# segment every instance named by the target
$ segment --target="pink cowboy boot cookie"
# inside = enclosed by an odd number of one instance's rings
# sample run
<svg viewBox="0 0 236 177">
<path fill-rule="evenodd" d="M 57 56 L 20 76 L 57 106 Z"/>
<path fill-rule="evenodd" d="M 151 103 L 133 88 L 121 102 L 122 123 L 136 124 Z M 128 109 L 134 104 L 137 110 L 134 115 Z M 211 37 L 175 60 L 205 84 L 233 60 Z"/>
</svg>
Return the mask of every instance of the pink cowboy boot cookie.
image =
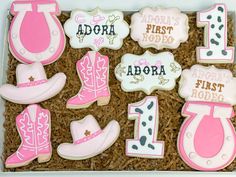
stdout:
<svg viewBox="0 0 236 177">
<path fill-rule="evenodd" d="M 99 106 L 105 105 L 109 103 L 110 97 L 109 82 L 108 84 L 109 76 L 109 60 L 107 56 L 104 56 L 97 52 L 89 51 L 83 58 L 78 61 L 76 65 L 78 74 L 82 83 L 82 87 L 77 95 L 69 99 L 67 103 L 67 108 L 76 109 L 82 108 L 86 108 L 96 101 L 97 101 Z"/>
<path fill-rule="evenodd" d="M 20 114 L 16 117 L 16 123 L 17 129 L 21 138 L 21 144 L 15 153 L 8 157 L 5 163 L 6 168 L 14 168 L 24 166 L 28 164 L 35 159 L 38 159 L 38 162 L 41 163 L 49 161 L 51 157 L 52 151 L 50 136 L 51 130 L 51 122 L 50 113 L 48 110 L 44 109 L 37 105 L 30 105 Z"/>
<path fill-rule="evenodd" d="M 234 160 L 236 153 L 236 135 L 234 127 L 230 120 L 234 115 L 234 113 L 232 105 L 236 105 L 236 79 L 234 78 L 229 70 L 218 69 L 213 66 L 209 67 L 206 67 L 198 65 L 193 65 L 190 70 L 184 70 L 181 76 L 179 94 L 187 101 L 183 107 L 182 114 L 186 118 L 181 127 L 178 139 L 178 150 L 182 159 L 191 167 L 197 170 L 206 171 L 214 171 L 222 169 L 229 165 Z"/>
<path fill-rule="evenodd" d="M 45 65 L 52 63 L 58 59 L 61 55 L 64 49 L 65 45 L 65 37 L 63 29 L 56 15 L 60 15 L 60 11 L 57 2 L 54 0 L 31 0 L 27 1 L 14 1 L 11 6 L 10 12 L 14 17 L 11 23 L 9 34 L 9 45 L 11 52 L 15 57 L 15 58 L 24 63 L 40 62 Z"/>
</svg>

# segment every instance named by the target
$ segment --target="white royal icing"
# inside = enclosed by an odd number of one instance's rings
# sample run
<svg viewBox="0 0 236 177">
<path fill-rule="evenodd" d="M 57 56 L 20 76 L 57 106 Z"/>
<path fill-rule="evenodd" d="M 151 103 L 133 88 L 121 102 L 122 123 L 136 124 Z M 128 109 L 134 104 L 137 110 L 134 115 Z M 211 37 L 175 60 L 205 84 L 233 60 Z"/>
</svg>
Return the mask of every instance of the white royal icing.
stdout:
<svg viewBox="0 0 236 177">
<path fill-rule="evenodd" d="M 148 51 L 139 57 L 139 55 L 127 54 L 123 55 L 121 63 L 116 66 L 115 71 L 116 78 L 121 82 L 121 86 L 123 90 L 127 92 L 138 91 L 143 91 L 148 95 L 152 93 L 155 89 L 164 90 L 170 90 L 174 88 L 177 79 L 180 75 L 182 70 L 180 65 L 174 60 L 173 54 L 169 52 L 165 52 L 157 54 L 153 54 Z"/>
<path fill-rule="evenodd" d="M 233 77 L 231 71 L 224 69 L 218 69 L 213 66 L 207 67 L 206 67 L 199 65 L 194 65 L 190 68 L 192 69 L 187 69 L 183 70 L 181 77 L 179 91 L 180 96 L 184 98 L 185 98 L 186 101 L 204 101 L 213 102 L 228 103 L 232 105 L 236 105 L 236 78 Z"/>
<path fill-rule="evenodd" d="M 197 47 L 197 58 L 198 62 L 205 63 L 233 63 L 234 61 L 234 47 L 227 47 L 227 9 L 226 5 L 222 4 L 216 4 L 216 5 L 209 9 L 204 11 L 198 12 L 197 17 L 197 23 L 198 27 L 205 27 L 204 36 L 204 43 L 205 47 Z"/>
<path fill-rule="evenodd" d="M 92 49 L 97 51 L 102 48 L 118 49 L 122 46 L 124 38 L 128 36 L 129 32 L 129 28 L 128 24 L 124 20 L 123 13 L 119 11 L 102 11 L 98 8 L 90 12 L 86 12 L 81 10 L 77 10 L 73 11 L 69 20 L 67 20 L 64 26 L 65 32 L 70 39 L 70 45 L 74 48 L 82 48 L 89 47 Z"/>
<path fill-rule="evenodd" d="M 131 38 L 136 41 L 138 41 L 139 45 L 144 48 L 153 47 L 157 49 L 168 48 L 178 48 L 181 42 L 187 41 L 188 37 L 188 32 L 189 28 L 187 15 L 182 13 L 179 9 L 175 8 L 161 9 L 163 8 L 144 8 L 139 12 L 132 15 L 131 22 Z"/>
<path fill-rule="evenodd" d="M 156 141 L 157 136 L 158 132 L 159 117 L 158 108 L 158 102 L 157 97 L 153 96 L 149 96 L 139 102 L 131 104 L 129 104 L 128 111 L 128 119 L 133 120 L 135 120 L 135 126 L 134 139 L 127 139 L 126 142 L 126 155 L 129 156 L 139 157 L 152 158 L 163 158 L 164 154 L 164 142 L 162 141 Z"/>
</svg>

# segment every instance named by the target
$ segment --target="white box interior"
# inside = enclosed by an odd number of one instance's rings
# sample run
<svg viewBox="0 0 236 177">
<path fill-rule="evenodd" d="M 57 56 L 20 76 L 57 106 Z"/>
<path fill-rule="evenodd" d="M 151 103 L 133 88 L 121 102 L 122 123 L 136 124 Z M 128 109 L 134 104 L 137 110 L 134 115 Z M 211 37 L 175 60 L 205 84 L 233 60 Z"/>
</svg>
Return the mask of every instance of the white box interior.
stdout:
<svg viewBox="0 0 236 177">
<path fill-rule="evenodd" d="M 236 0 L 158 0 L 93 0 L 57 0 L 62 11 L 70 11 L 76 8 L 86 10 L 91 10 L 97 7 L 106 10 L 115 10 L 113 9 L 124 11 L 124 12 L 137 11 L 144 7 L 150 6 L 151 7 L 161 6 L 162 7 L 177 7 L 181 9 L 181 11 L 189 12 L 202 10 L 210 7 L 216 3 L 225 3 L 227 6 L 229 11 L 235 16 L 236 8 Z M 19 172 L 21 173 L 13 172 L 2 172 L 4 166 L 4 162 L 2 160 L 2 154 L 0 156 L 0 176 L 46 176 L 44 175 L 51 176 L 95 176 L 99 177 L 108 176 L 131 176 L 129 177 L 143 175 L 146 177 L 151 176 L 174 176 L 174 177 L 194 175 L 195 176 L 222 176 L 236 176 L 235 172 L 190 172 L 173 171 L 165 172 L 158 171 L 140 172 L 142 171 L 128 172 L 125 171 L 121 172 L 90 172 L 80 171 L 66 172 L 65 168 L 65 172 Z M 5 0 L 0 3 L 0 85 L 6 82 L 6 74 L 8 59 L 8 48 L 7 35 L 9 26 L 9 22 L 7 18 L 8 13 L 10 5 L 13 0 Z M 3 152 L 4 135 L 4 131 L 3 124 L 5 119 L 3 115 L 4 111 L 4 100 L 0 99 L 0 155 Z"/>
</svg>

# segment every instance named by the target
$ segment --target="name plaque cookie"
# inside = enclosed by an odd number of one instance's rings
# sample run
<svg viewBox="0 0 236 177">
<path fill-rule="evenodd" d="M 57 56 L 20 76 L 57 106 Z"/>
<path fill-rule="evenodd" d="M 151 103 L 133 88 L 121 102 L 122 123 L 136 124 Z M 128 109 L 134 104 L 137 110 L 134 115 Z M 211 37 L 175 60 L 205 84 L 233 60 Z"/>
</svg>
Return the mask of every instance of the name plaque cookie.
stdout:
<svg viewBox="0 0 236 177">
<path fill-rule="evenodd" d="M 140 47 L 147 48 L 152 47 L 158 49 L 169 48 L 173 49 L 178 47 L 181 42 L 185 42 L 188 38 L 188 32 L 189 28 L 187 15 L 182 13 L 179 9 L 175 8 L 164 9 L 160 8 L 143 8 L 140 12 L 136 13 L 132 16 L 131 23 L 131 38 L 139 43 Z"/>
<path fill-rule="evenodd" d="M 102 48 L 118 49 L 122 46 L 124 38 L 128 36 L 129 32 L 129 28 L 128 24 L 124 20 L 123 13 L 119 11 L 102 11 L 98 8 L 90 12 L 86 12 L 81 10 L 76 10 L 72 12 L 70 19 L 66 21 L 64 27 L 66 35 L 70 38 L 70 45 L 74 48 L 83 48 L 88 47 L 96 51 L 100 50 Z"/>
<path fill-rule="evenodd" d="M 148 51 L 139 57 L 139 55 L 127 54 L 122 57 L 121 63 L 116 66 L 115 71 L 116 78 L 121 82 L 121 86 L 123 90 L 127 92 L 138 91 L 143 91 L 147 94 L 150 95 L 153 91 L 157 89 L 164 90 L 170 90 L 174 88 L 177 79 L 181 74 L 181 67 L 174 59 L 173 54 L 169 52 L 165 52 L 157 54 L 153 54 Z"/>
<path fill-rule="evenodd" d="M 180 96 L 186 99 L 186 101 L 202 101 L 213 102 L 228 103 L 232 105 L 236 105 L 236 78 L 234 78 L 231 72 L 231 71 L 224 69 L 218 69 L 213 66 L 207 67 L 206 67 L 199 65 L 195 65 L 188 69 L 184 70 L 181 77 L 180 84 L 179 92 Z"/>
</svg>

